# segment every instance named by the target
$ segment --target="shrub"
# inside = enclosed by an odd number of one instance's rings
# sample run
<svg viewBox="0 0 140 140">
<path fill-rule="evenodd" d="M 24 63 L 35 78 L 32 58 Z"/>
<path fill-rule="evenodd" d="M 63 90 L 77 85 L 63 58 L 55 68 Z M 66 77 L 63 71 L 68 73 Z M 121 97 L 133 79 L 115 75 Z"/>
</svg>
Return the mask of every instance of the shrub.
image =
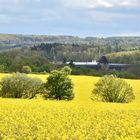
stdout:
<svg viewBox="0 0 140 140">
<path fill-rule="evenodd" d="M 47 98 L 48 98 L 60 100 L 72 100 L 74 98 L 73 89 L 73 85 L 70 78 L 68 77 L 67 73 L 60 71 L 55 70 L 51 72 L 49 78 L 48 76 L 47 81 L 45 85 L 47 91 L 47 95 L 44 96 Z"/>
<path fill-rule="evenodd" d="M 112 102 L 127 103 L 132 101 L 135 97 L 133 93 L 133 90 L 131 86 L 125 81 L 112 75 L 107 75 L 105 76 L 100 79 L 99 80 L 95 85 L 95 88 L 93 89 L 91 98 L 94 100 L 98 100 L 106 102 Z"/>
<path fill-rule="evenodd" d="M 23 66 L 22 68 L 22 72 L 24 73 L 28 73 L 27 74 L 32 72 L 31 67 L 29 66 Z"/>
<path fill-rule="evenodd" d="M 72 70 L 69 66 L 65 66 L 62 68 L 62 72 L 65 72 L 69 75 L 71 75 Z"/>
<path fill-rule="evenodd" d="M 36 78 L 31 78 L 27 76 L 24 74 L 19 73 L 16 73 L 12 74 L 12 76 L 6 77 L 4 77 L 1 81 L 1 92 L 0 90 L 1 97 L 12 98 L 30 98 L 30 99 L 34 97 L 35 97 L 36 94 L 41 92 L 43 86 L 43 82 L 40 79 Z"/>
</svg>

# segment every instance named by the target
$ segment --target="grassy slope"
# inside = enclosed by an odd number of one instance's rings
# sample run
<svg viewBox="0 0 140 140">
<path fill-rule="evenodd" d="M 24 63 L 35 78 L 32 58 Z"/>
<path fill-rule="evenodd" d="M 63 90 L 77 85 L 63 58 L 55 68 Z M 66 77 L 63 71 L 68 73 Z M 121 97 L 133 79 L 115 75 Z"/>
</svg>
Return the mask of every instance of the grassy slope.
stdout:
<svg viewBox="0 0 140 140">
<path fill-rule="evenodd" d="M 126 80 L 133 86 L 136 97 L 136 99 L 133 103 L 127 104 L 122 104 L 100 103 L 93 103 L 89 98 L 94 84 L 98 79 L 97 77 L 79 76 L 71 76 L 75 86 L 74 93 L 75 91 L 76 96 L 75 100 L 71 102 L 64 102 L 37 100 L 32 100 L 0 99 L 0 127 L 1 137 L 7 139 L 11 138 L 16 139 L 20 138 L 25 139 L 44 139 L 47 137 L 51 139 L 69 139 L 82 140 L 86 139 L 90 140 L 95 139 L 130 139 L 140 139 L 140 94 L 140 90 L 139 86 L 140 84 L 140 80 Z M 33 77 L 38 77 L 45 81 L 47 75 L 29 75 Z M 0 78 L 6 75 L 0 74 Z"/>
</svg>

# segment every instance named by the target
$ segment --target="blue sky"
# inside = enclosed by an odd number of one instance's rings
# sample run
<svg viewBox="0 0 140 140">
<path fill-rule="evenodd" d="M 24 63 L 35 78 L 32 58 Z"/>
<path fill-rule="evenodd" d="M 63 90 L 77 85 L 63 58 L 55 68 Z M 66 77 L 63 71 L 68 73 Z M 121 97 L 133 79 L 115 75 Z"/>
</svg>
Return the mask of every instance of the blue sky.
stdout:
<svg viewBox="0 0 140 140">
<path fill-rule="evenodd" d="M 100 37 L 115 36 L 140 36 L 140 0 L 0 0 L 0 33 L 33 34 L 59 35 L 71 35 L 83 37 L 88 36 L 96 36 Z"/>
</svg>

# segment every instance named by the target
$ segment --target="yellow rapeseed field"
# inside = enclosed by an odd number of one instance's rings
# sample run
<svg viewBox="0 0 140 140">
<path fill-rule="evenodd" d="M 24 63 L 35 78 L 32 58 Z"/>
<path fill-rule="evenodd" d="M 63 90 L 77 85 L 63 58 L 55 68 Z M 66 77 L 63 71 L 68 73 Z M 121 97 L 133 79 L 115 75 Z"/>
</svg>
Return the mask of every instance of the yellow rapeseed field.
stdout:
<svg viewBox="0 0 140 140">
<path fill-rule="evenodd" d="M 70 76 L 75 86 L 74 90 L 75 94 L 75 99 L 72 101 L 48 101 L 40 99 L 34 99 L 30 100 L 26 99 L 0 99 L 0 139 L 9 140 L 140 140 L 140 80 L 127 80 L 133 87 L 136 98 L 134 102 L 127 104 L 103 103 L 95 103 L 90 100 L 90 95 L 93 88 L 94 84 L 99 78 L 87 76 Z M 45 81 L 47 76 L 45 75 L 28 75 L 34 77 L 38 77 Z M 1 79 L 6 74 L 0 74 Z"/>
</svg>

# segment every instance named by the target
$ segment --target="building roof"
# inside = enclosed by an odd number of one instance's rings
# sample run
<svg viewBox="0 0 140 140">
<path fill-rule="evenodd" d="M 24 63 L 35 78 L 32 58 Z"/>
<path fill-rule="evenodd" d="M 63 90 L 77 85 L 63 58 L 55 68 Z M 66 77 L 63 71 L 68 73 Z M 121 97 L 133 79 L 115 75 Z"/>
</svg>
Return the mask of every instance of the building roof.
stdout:
<svg viewBox="0 0 140 140">
<path fill-rule="evenodd" d="M 84 66 L 87 65 L 85 66 L 92 65 L 98 65 L 98 62 L 97 61 L 93 61 L 91 62 L 73 62 L 73 64 L 79 66 L 77 65 Z M 66 62 L 66 64 L 70 64 L 70 62 Z"/>
<path fill-rule="evenodd" d="M 129 64 L 117 63 L 109 63 L 106 57 L 104 56 L 102 56 L 99 60 L 99 61 L 94 60 L 90 62 L 76 62 L 71 60 L 70 62 L 66 62 L 66 64 L 71 65 L 77 66 L 78 67 L 83 66 L 96 67 L 100 65 L 101 64 L 102 65 L 103 64 L 107 64 L 107 65 L 111 67 L 109 68 L 112 68 L 117 67 L 115 68 L 119 67 L 117 68 L 130 66 Z"/>
</svg>

